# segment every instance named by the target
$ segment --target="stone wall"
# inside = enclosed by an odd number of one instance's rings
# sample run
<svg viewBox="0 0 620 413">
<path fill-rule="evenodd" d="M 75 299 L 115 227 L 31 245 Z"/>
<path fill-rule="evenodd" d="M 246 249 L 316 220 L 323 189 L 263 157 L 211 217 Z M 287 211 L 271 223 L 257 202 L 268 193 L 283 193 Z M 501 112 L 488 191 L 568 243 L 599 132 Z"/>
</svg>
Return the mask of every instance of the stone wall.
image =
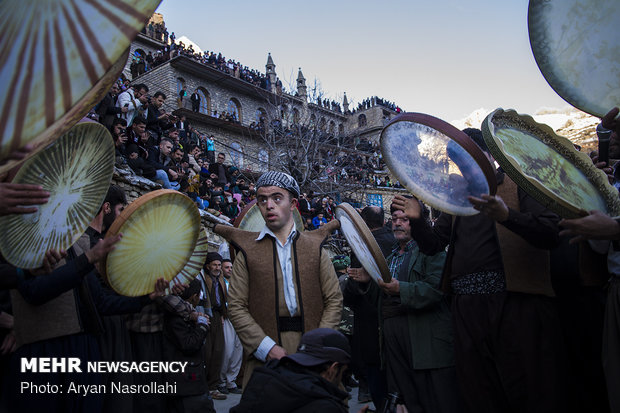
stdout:
<svg viewBox="0 0 620 413">
<path fill-rule="evenodd" d="M 126 78 L 131 80 L 130 63 L 131 65 L 132 57 L 136 50 L 143 50 L 145 58 L 150 51 L 154 55 L 158 51 L 165 45 L 163 42 L 159 42 L 141 33 L 139 33 L 134 40 L 130 45 L 130 54 L 122 73 Z"/>
<path fill-rule="evenodd" d="M 145 194 L 154 190 L 162 189 L 161 185 L 145 178 L 134 175 L 130 171 L 120 170 L 115 168 L 112 183 L 119 186 L 124 190 L 127 197 L 128 204 Z M 224 240 L 218 235 L 211 231 L 215 224 L 226 224 L 224 221 L 213 215 L 201 210 L 201 228 L 204 228 L 207 234 L 209 247 L 209 251 L 217 251 L 219 246 Z"/>
</svg>

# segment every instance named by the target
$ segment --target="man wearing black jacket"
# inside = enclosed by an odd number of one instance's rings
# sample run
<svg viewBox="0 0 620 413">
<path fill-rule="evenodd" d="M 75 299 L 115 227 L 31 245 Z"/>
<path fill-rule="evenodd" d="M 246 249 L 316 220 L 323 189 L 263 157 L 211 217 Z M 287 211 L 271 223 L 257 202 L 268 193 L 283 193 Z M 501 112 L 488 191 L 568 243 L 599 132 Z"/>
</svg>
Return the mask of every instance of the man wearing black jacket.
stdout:
<svg viewBox="0 0 620 413">
<path fill-rule="evenodd" d="M 110 129 L 113 121 L 119 114 L 128 112 L 128 107 L 117 107 L 116 102 L 120 89 L 116 82 L 111 86 L 110 90 L 102 100 L 96 107 L 96 111 L 99 116 L 99 122 L 103 124 L 106 128 Z"/>
<path fill-rule="evenodd" d="M 180 186 L 176 180 L 178 179 L 178 175 L 172 168 L 174 165 L 170 157 L 174 143 L 168 138 L 163 138 L 158 146 L 154 146 L 149 150 L 149 154 L 147 160 L 156 170 L 156 180 L 162 181 L 164 189 L 173 189 L 178 190 Z"/>
<path fill-rule="evenodd" d="M 173 122 L 177 119 L 172 115 L 164 111 L 162 107 L 166 99 L 165 93 L 158 91 L 154 94 L 148 107 L 146 122 L 146 129 L 150 131 L 158 142 L 163 132 L 173 127 Z"/>
<path fill-rule="evenodd" d="M 375 406 L 382 406 L 387 393 L 387 382 L 385 370 L 381 368 L 379 344 L 379 324 L 377 308 L 362 296 L 357 289 L 356 282 L 349 278 L 346 282 L 343 291 L 344 303 L 354 311 L 354 324 L 352 345 L 354 353 L 360 360 L 364 370 L 362 376 L 367 382 L 367 387 Z M 384 210 L 377 206 L 367 206 L 362 210 L 360 215 L 371 231 L 385 258 L 392 253 L 392 247 L 397 243 L 391 230 L 384 225 Z M 361 264 L 355 255 L 353 254 L 349 274 L 354 274 L 361 270 Z M 363 395 L 358 393 L 358 401 L 363 401 Z M 360 381 L 360 392 L 361 394 L 363 381 Z"/>
<path fill-rule="evenodd" d="M 215 173 L 218 177 L 218 182 L 224 186 L 231 181 L 231 177 L 228 170 L 228 166 L 224 164 L 226 155 L 224 153 L 220 152 L 217 157 L 217 162 L 209 164 L 209 173 Z"/>
<path fill-rule="evenodd" d="M 195 112 L 199 112 L 200 105 L 201 99 L 197 88 L 192 95 L 191 94 L 190 98 L 192 105 L 192 111 Z"/>
<path fill-rule="evenodd" d="M 298 413 L 309 412 L 334 413 L 349 412 L 345 400 L 349 394 L 338 388 L 343 374 L 351 360 L 351 350 L 347 339 L 341 332 L 327 328 L 320 328 L 309 331 L 303 335 L 297 352 L 277 360 L 273 359 L 264 366 L 255 369 L 239 404 L 231 409 L 230 413 L 283 411 Z"/>
<path fill-rule="evenodd" d="M 176 383 L 176 393 L 168 397 L 168 409 L 175 412 L 194 412 L 215 413 L 213 402 L 207 391 L 206 368 L 204 353 L 204 347 L 209 329 L 209 320 L 205 314 L 194 312 L 190 318 L 186 319 L 175 312 L 165 312 L 163 319 L 163 353 L 165 361 L 184 361 L 189 363 L 182 373 L 166 373 L 163 378 L 169 383 Z M 199 279 L 194 279 L 180 296 L 194 307 L 198 304 L 201 285 Z"/>
</svg>

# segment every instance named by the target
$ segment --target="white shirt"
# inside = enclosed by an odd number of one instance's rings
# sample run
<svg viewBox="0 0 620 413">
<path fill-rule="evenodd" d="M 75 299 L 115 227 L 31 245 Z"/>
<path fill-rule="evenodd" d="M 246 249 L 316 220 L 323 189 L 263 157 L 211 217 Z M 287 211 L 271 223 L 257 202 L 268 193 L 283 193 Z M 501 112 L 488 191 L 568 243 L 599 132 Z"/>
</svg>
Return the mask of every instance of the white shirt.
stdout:
<svg viewBox="0 0 620 413">
<path fill-rule="evenodd" d="M 620 251 L 616 251 L 613 246 L 612 242 L 608 240 L 589 240 L 590 245 L 594 251 L 600 254 L 604 254 L 607 253 L 607 264 L 609 273 L 616 276 L 620 276 Z"/>
<path fill-rule="evenodd" d="M 298 311 L 295 286 L 293 280 L 292 255 L 291 257 L 293 239 L 296 233 L 296 229 L 294 225 L 284 244 L 282 244 L 275 234 L 265 225 L 256 240 L 262 240 L 267 234 L 275 239 L 278 257 L 283 277 L 283 288 L 286 305 L 292 317 Z M 271 349 L 277 343 L 267 335 L 261 343 L 255 352 L 255 357 L 265 362 L 268 354 Z"/>
</svg>

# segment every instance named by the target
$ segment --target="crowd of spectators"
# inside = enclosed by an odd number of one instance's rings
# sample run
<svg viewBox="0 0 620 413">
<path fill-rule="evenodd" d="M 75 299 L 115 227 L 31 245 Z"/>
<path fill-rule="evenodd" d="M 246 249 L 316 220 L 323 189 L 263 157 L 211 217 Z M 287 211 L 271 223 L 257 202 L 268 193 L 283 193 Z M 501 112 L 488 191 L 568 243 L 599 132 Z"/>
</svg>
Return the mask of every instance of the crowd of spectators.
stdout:
<svg viewBox="0 0 620 413">
<path fill-rule="evenodd" d="M 316 105 L 339 113 L 343 113 L 341 107 L 340 103 L 333 100 L 325 99 L 320 99 L 320 98 L 316 100 Z"/>
<path fill-rule="evenodd" d="M 166 95 L 158 90 L 150 97 L 148 88 L 143 84 L 137 84 L 124 92 L 120 92 L 120 83 L 115 83 L 108 94 L 95 108 L 95 118 L 109 129 L 115 142 L 116 166 L 120 168 L 130 168 L 135 174 L 162 184 L 164 188 L 178 190 L 193 199 L 200 208 L 233 220 L 245 206 L 255 198 L 255 191 L 251 182 L 240 174 L 238 167 L 226 164 L 226 154 L 221 152 L 215 157 L 215 139 L 213 135 L 208 136 L 191 127 L 184 116 L 179 118 L 163 110 Z M 124 106 L 125 95 L 133 97 L 131 105 Z"/>
<path fill-rule="evenodd" d="M 192 44 L 186 47 L 183 42 L 180 42 L 171 44 L 171 57 L 175 57 L 179 55 L 191 58 L 205 65 L 216 69 L 231 76 L 245 81 L 263 89 L 270 90 L 271 86 L 269 82 L 269 78 L 264 74 L 254 69 L 251 69 L 241 63 L 229 58 L 228 60 L 221 52 L 209 51 L 204 51 L 201 53 L 194 51 Z M 278 78 L 276 85 L 281 87 L 281 83 Z"/>
<path fill-rule="evenodd" d="M 363 110 L 368 109 L 374 106 L 382 106 L 393 111 L 400 114 L 403 110 L 397 105 L 393 102 L 387 100 L 376 96 L 368 98 L 359 103 L 356 109 L 353 109 L 352 113 Z"/>
</svg>

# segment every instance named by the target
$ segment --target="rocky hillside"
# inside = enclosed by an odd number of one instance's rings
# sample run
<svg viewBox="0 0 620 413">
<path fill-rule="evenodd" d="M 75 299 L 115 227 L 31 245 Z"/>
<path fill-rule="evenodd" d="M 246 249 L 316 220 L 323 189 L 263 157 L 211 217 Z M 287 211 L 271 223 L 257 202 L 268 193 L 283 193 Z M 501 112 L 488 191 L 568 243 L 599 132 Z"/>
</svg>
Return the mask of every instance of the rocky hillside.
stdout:
<svg viewBox="0 0 620 413">
<path fill-rule="evenodd" d="M 582 151 L 588 152 L 597 148 L 597 138 L 595 130 L 596 126 L 600 121 L 599 119 L 586 113 L 574 108 L 555 109 L 549 108 L 545 108 L 532 115 L 537 122 L 546 124 L 553 128 L 557 134 L 566 137 L 574 143 L 582 147 Z M 467 117 L 463 119 L 451 122 L 456 128 L 463 129 L 469 127 L 480 128 L 483 119 L 492 111 L 481 108 L 473 112 Z"/>
</svg>

